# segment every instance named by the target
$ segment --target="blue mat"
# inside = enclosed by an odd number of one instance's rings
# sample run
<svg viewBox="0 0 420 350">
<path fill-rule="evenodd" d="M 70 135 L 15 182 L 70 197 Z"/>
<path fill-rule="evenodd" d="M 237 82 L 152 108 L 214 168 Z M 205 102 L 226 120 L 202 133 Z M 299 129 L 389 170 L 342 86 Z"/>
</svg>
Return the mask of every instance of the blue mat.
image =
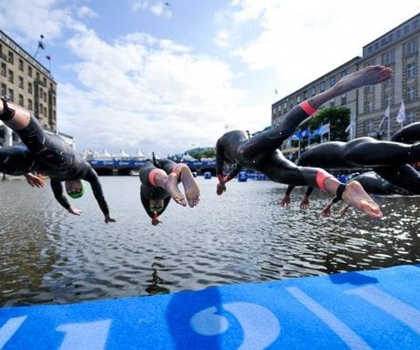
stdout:
<svg viewBox="0 0 420 350">
<path fill-rule="evenodd" d="M 81 349 L 85 350 L 112 349 L 230 349 L 252 350 L 267 349 L 420 349 L 420 265 L 393 267 L 375 271 L 354 272 L 320 277 L 291 279 L 284 281 L 253 284 L 230 285 L 193 292 L 183 292 L 157 296 L 128 298 L 64 305 L 0 308 L 0 349 Z"/>
</svg>

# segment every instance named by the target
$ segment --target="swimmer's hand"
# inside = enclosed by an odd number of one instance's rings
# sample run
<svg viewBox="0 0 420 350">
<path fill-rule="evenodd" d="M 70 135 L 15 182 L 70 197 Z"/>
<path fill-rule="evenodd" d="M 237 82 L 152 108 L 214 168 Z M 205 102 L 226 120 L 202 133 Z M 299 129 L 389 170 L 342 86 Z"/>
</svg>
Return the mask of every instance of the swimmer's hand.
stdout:
<svg viewBox="0 0 420 350">
<path fill-rule="evenodd" d="M 41 188 L 45 186 L 45 183 L 43 179 L 39 177 L 38 177 L 31 173 L 28 173 L 24 175 L 27 181 L 30 186 L 35 187 Z"/>
<path fill-rule="evenodd" d="M 219 195 L 224 194 L 222 193 L 226 191 L 226 186 L 224 182 L 220 182 L 217 184 L 217 188 L 216 192 L 218 196 Z"/>
<path fill-rule="evenodd" d="M 290 203 L 291 200 L 289 195 L 286 194 L 280 203 L 280 204 L 283 208 L 287 208 Z"/>
<path fill-rule="evenodd" d="M 304 197 L 304 198 L 300 204 L 300 209 L 305 210 L 309 208 L 309 199 L 306 197 Z"/>
<path fill-rule="evenodd" d="M 116 220 L 112 218 L 108 215 L 109 216 L 105 216 L 105 223 L 114 222 L 116 222 Z"/>
<path fill-rule="evenodd" d="M 160 223 L 162 223 L 162 221 L 158 220 L 160 219 L 156 217 L 152 219 L 152 225 L 155 226 L 159 224 Z"/>
<path fill-rule="evenodd" d="M 71 214 L 79 216 L 81 215 L 82 211 L 72 206 L 70 206 L 70 208 L 68 210 Z"/>
</svg>

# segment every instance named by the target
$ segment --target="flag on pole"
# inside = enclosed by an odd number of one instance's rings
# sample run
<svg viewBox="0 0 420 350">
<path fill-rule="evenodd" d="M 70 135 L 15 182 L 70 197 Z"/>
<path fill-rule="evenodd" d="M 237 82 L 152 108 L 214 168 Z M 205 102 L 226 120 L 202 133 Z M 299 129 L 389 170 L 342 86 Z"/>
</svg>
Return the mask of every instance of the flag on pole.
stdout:
<svg viewBox="0 0 420 350">
<path fill-rule="evenodd" d="M 378 127 L 378 130 L 379 132 L 385 120 L 389 119 L 390 117 L 390 106 L 388 105 L 384 113 L 384 116 L 381 121 Z"/>
<path fill-rule="evenodd" d="M 310 136 L 310 132 L 308 128 L 304 130 L 301 132 L 301 137 L 302 139 L 306 137 L 309 137 Z"/>
<path fill-rule="evenodd" d="M 405 106 L 403 101 L 401 101 L 401 105 L 397 116 L 396 118 L 397 122 L 401 124 L 405 121 L 406 117 L 405 110 Z"/>
<path fill-rule="evenodd" d="M 321 136 L 325 134 L 330 133 L 330 123 L 326 123 L 328 124 L 325 124 L 321 126 L 319 134 L 321 135 Z"/>
<path fill-rule="evenodd" d="M 40 40 L 38 42 L 38 48 L 43 49 L 44 51 L 45 47 L 42 41 L 44 38 L 44 37 L 41 33 L 40 38 Z"/>
<path fill-rule="evenodd" d="M 298 131 L 292 135 L 291 139 L 294 140 L 299 140 L 303 137 L 302 136 L 300 131 Z"/>
</svg>

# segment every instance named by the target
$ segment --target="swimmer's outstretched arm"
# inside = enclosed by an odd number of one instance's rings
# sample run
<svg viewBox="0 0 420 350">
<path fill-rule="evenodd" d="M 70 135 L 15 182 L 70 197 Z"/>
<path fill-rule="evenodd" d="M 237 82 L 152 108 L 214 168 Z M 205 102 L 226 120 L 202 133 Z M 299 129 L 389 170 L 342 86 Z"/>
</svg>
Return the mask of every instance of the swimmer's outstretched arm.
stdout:
<svg viewBox="0 0 420 350">
<path fill-rule="evenodd" d="M 89 171 L 83 178 L 83 179 L 89 182 L 91 186 L 94 195 L 102 212 L 103 212 L 105 219 L 105 223 L 113 222 L 117 221 L 116 220 L 110 217 L 109 209 L 106 201 L 104 197 L 101 185 L 99 181 L 99 179 L 95 171 L 94 171 L 91 167 Z"/>
<path fill-rule="evenodd" d="M 282 200 L 281 199 L 280 205 L 285 208 L 290 204 L 291 198 L 290 196 L 292 192 L 296 186 L 294 185 L 289 185 L 287 188 L 286 192 Z"/>
<path fill-rule="evenodd" d="M 233 179 L 241 170 L 241 167 L 238 165 L 236 165 L 234 169 L 227 175 L 225 176 L 221 173 L 217 175 L 219 182 L 217 186 L 217 194 L 220 195 L 224 192 L 226 191 L 226 183 Z"/>
<path fill-rule="evenodd" d="M 313 191 L 314 187 L 308 186 L 303 199 L 300 204 L 300 209 L 305 210 L 309 207 L 309 198 Z"/>
</svg>

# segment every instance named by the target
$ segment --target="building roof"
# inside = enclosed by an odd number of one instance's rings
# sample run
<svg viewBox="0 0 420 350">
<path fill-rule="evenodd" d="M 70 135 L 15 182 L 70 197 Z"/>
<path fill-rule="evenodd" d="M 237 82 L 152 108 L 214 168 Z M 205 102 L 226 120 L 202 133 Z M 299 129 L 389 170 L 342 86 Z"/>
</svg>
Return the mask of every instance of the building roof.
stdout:
<svg viewBox="0 0 420 350">
<path fill-rule="evenodd" d="M 42 64 L 37 60 L 18 44 L 9 36 L 1 30 L 0 31 L 0 39 L 2 40 L 24 58 L 49 77 L 51 80 L 55 82 L 55 81 L 50 71 Z"/>
</svg>

